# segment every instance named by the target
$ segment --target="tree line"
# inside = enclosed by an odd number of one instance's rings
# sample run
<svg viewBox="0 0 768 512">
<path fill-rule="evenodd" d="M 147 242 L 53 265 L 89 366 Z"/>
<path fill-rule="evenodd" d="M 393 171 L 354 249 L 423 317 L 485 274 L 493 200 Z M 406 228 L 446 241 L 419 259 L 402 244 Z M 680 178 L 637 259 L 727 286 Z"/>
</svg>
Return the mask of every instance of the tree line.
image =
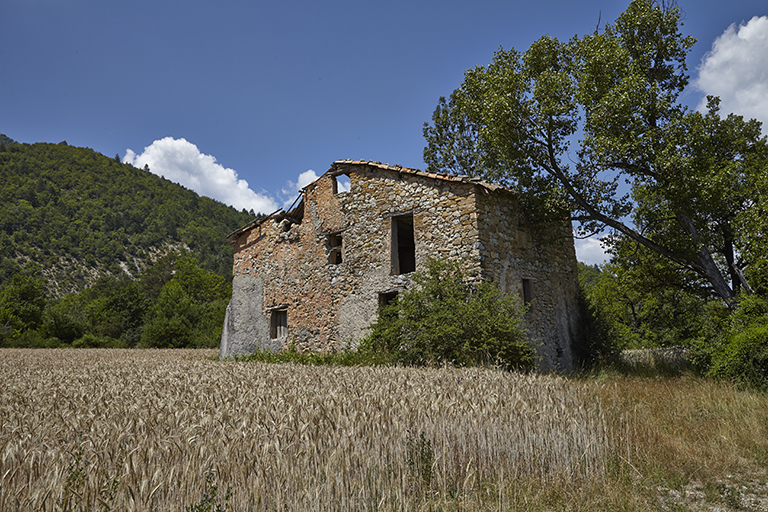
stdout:
<svg viewBox="0 0 768 512">
<path fill-rule="evenodd" d="M 61 144 L 19 144 L 6 136 L 0 137 L 0 346 L 216 347 L 219 341 L 225 308 L 231 294 L 231 249 L 225 236 L 253 219 L 253 212 L 239 211 L 159 177 L 88 149 Z"/>
<path fill-rule="evenodd" d="M 0 284 L 18 273 L 30 276 L 38 274 L 46 278 L 46 285 L 53 296 L 59 296 L 86 288 L 98 277 L 106 275 L 137 275 L 147 263 L 173 248 L 184 248 L 194 253 L 202 266 L 226 278 L 231 276 L 231 263 L 226 256 L 232 252 L 226 240 L 226 235 L 253 219 L 253 212 L 239 211 L 144 170 L 119 162 L 119 158 L 109 158 L 90 149 L 70 146 L 64 143 L 0 144 Z"/>
<path fill-rule="evenodd" d="M 10 347 L 177 348 L 216 348 L 220 340 L 225 310 L 231 295 L 231 283 L 222 277 L 201 267 L 194 255 L 174 252 L 160 258 L 143 270 L 138 279 L 132 279 L 125 275 L 105 275 L 83 290 L 53 300 L 47 296 L 44 279 L 16 274 L 0 288 L 0 346 Z"/>
</svg>

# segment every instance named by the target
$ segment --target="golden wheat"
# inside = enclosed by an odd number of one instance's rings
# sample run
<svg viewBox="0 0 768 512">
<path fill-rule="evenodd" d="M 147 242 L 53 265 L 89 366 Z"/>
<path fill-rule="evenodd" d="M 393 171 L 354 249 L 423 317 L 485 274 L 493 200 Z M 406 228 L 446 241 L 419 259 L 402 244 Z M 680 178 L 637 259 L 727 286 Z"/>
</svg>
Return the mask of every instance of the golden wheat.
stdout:
<svg viewBox="0 0 768 512">
<path fill-rule="evenodd" d="M 144 510 L 181 510 L 200 501 L 206 490 L 206 475 L 213 474 L 221 497 L 230 485 L 232 510 L 415 510 L 431 508 L 464 508 L 508 489 L 510 483 L 532 479 L 551 483 L 602 479 L 617 437 L 614 426 L 607 426 L 595 386 L 551 376 L 527 375 L 479 369 L 443 369 L 314 367 L 210 360 L 213 351 L 67 350 L 2 349 L 0 359 L 0 511 L 53 510 L 77 503 L 81 509 Z M 111 496 L 108 489 L 113 481 L 117 487 Z"/>
</svg>

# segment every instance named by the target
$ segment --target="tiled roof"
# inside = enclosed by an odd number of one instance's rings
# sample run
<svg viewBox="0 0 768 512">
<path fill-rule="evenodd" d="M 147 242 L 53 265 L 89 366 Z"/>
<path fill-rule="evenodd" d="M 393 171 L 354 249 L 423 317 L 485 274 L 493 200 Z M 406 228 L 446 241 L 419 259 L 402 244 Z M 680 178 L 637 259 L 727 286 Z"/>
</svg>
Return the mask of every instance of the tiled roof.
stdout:
<svg viewBox="0 0 768 512">
<path fill-rule="evenodd" d="M 346 159 L 333 162 L 331 169 L 336 171 L 346 165 L 365 165 L 382 169 L 418 176 L 454 182 L 470 183 L 478 185 L 492 191 L 501 190 L 512 192 L 511 190 L 498 184 L 485 181 L 480 178 L 471 178 L 465 175 L 452 175 L 437 173 L 430 173 L 415 169 L 404 167 L 400 165 L 391 165 L 387 163 L 382 164 L 380 161 L 371 161 Z"/>
</svg>

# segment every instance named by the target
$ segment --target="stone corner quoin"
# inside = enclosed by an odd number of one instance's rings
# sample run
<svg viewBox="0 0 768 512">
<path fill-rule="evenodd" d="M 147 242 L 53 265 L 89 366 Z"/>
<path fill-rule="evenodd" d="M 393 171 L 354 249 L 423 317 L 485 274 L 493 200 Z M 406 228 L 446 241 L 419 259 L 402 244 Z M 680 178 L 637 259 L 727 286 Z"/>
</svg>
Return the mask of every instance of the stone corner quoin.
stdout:
<svg viewBox="0 0 768 512">
<path fill-rule="evenodd" d="M 429 258 L 463 261 L 483 279 L 496 281 L 504 293 L 517 294 L 531 306 L 524 319 L 529 334 L 537 344 L 541 370 L 570 370 L 573 366 L 577 314 L 578 272 L 571 228 L 567 221 L 559 225 L 527 225 L 513 192 L 498 185 L 467 177 L 436 174 L 375 162 L 345 160 L 334 162 L 327 172 L 303 189 L 298 201 L 290 211 L 279 210 L 228 235 L 234 247 L 233 296 L 227 309 L 220 349 L 221 358 L 250 354 L 256 350 L 278 350 L 293 345 L 300 351 L 327 352 L 355 348 L 377 316 L 379 307 L 413 285 L 410 273 L 423 268 Z"/>
</svg>

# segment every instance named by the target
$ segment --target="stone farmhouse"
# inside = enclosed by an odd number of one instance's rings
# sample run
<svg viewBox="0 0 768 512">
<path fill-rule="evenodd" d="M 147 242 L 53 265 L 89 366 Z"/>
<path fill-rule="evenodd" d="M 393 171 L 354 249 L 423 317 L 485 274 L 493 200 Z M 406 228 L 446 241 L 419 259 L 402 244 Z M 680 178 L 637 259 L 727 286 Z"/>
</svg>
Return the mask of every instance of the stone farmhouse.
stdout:
<svg viewBox="0 0 768 512">
<path fill-rule="evenodd" d="M 233 293 L 227 311 L 220 349 L 222 358 L 251 353 L 256 349 L 275 350 L 293 345 L 300 351 L 333 351 L 356 346 L 376 317 L 379 307 L 413 285 L 409 274 L 423 267 L 428 258 L 461 260 L 483 279 L 495 280 L 504 292 L 517 294 L 530 308 L 524 317 L 529 334 L 538 342 L 541 369 L 567 370 L 575 364 L 573 347 L 577 320 L 577 266 L 570 224 L 528 226 L 511 190 L 478 179 L 430 173 L 376 162 L 343 160 L 334 162 L 326 173 L 304 188 L 294 207 L 257 220 L 228 236 L 234 246 Z"/>
</svg>

